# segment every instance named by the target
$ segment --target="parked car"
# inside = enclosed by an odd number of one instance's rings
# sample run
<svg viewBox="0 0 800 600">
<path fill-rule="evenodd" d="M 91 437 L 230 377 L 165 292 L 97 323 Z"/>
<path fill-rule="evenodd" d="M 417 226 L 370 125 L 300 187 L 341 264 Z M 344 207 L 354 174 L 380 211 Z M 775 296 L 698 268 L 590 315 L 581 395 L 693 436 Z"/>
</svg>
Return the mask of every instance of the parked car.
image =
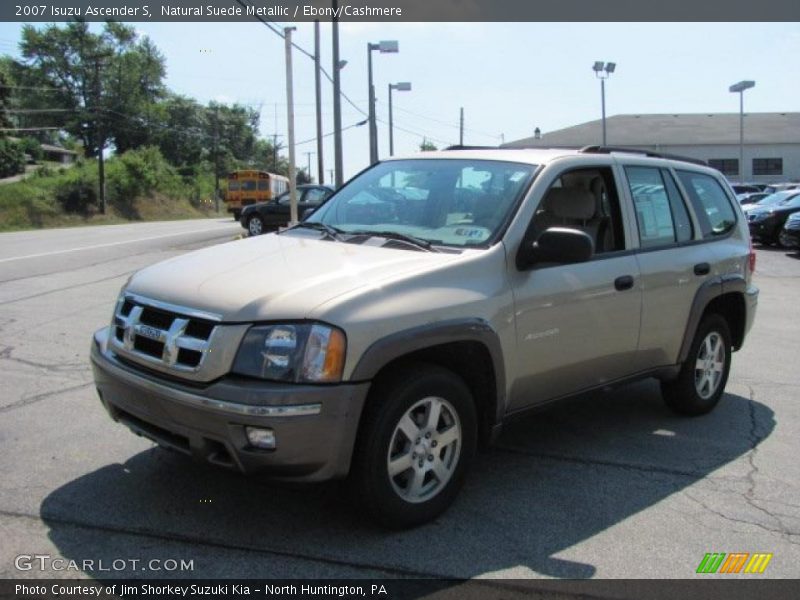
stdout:
<svg viewBox="0 0 800 600">
<path fill-rule="evenodd" d="M 731 184 L 731 186 L 736 195 L 744 194 L 755 193 L 762 191 L 760 187 L 754 184 L 743 184 Z"/>
<path fill-rule="evenodd" d="M 742 204 L 742 209 L 746 215 L 747 215 L 754 210 L 768 207 L 779 204 L 788 198 L 789 198 L 798 193 L 798 191 L 790 190 L 784 190 L 786 191 L 775 192 L 755 202 L 743 205 Z"/>
<path fill-rule="evenodd" d="M 800 248 L 800 212 L 796 212 L 789 216 L 780 234 L 779 239 L 782 246 L 789 248 Z"/>
<path fill-rule="evenodd" d="M 275 230 L 288 224 L 290 219 L 290 192 L 286 191 L 270 202 L 257 203 L 243 208 L 240 217 L 240 224 L 253 236 Z M 315 209 L 322 205 L 334 192 L 333 187 L 322 185 L 302 184 L 297 186 L 298 210 L 298 218 L 302 218 L 307 211 Z"/>
<path fill-rule="evenodd" d="M 754 204 L 758 202 L 770 194 L 766 192 L 757 192 L 755 193 L 751 193 L 737 194 L 737 199 L 741 205 Z"/>
<path fill-rule="evenodd" d="M 752 239 L 768 245 L 780 243 L 780 234 L 789 215 L 800 211 L 800 190 L 796 191 L 779 192 L 773 195 L 782 194 L 784 198 L 767 206 L 758 205 L 748 213 L 748 222 Z"/>
<path fill-rule="evenodd" d="M 346 477 L 364 513 L 391 527 L 414 526 L 435 518 L 453 503 L 479 445 L 491 443 L 507 420 L 552 401 L 646 377 L 658 378 L 666 404 L 681 416 L 709 413 L 723 397 L 733 352 L 741 348 L 755 316 L 758 292 L 751 282 L 755 261 L 743 213 L 719 171 L 691 162 L 599 147 L 581 149 L 462 149 L 383 160 L 359 174 L 305 221 L 278 234 L 240 240 L 178 256 L 135 273 L 122 288 L 110 324 L 97 331 L 90 346 L 94 378 L 101 401 L 112 418 L 137 433 L 202 462 L 242 472 L 307 481 Z M 503 455 L 494 455 L 492 471 L 502 471 Z"/>
</svg>

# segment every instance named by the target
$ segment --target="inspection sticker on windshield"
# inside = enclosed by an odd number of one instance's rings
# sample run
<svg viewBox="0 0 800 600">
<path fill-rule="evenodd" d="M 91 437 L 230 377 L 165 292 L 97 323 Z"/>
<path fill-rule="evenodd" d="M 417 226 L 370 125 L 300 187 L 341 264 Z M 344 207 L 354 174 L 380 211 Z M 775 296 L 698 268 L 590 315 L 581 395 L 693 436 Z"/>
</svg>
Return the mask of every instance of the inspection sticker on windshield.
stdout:
<svg viewBox="0 0 800 600">
<path fill-rule="evenodd" d="M 474 238 L 478 238 L 485 237 L 486 233 L 486 230 L 482 228 L 470 228 L 466 227 L 456 229 L 454 233 L 457 236 L 461 237 Z"/>
</svg>

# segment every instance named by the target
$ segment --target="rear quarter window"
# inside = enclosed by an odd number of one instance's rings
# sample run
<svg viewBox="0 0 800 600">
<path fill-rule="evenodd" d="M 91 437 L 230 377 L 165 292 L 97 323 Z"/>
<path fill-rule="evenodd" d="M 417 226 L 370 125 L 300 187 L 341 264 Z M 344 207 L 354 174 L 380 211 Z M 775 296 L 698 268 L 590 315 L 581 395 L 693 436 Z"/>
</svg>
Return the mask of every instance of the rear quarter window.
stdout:
<svg viewBox="0 0 800 600">
<path fill-rule="evenodd" d="M 731 202 L 720 183 L 713 177 L 706 174 L 679 170 L 677 174 L 686 191 L 698 217 L 704 238 L 711 238 L 726 234 L 735 227 L 736 217 Z"/>
</svg>

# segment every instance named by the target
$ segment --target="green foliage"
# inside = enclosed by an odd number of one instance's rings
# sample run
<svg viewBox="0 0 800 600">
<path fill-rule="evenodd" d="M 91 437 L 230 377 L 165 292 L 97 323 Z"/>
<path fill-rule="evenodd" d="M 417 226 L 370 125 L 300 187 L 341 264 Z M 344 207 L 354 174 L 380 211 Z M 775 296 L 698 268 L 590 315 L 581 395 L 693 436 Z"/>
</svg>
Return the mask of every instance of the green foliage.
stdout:
<svg viewBox="0 0 800 600">
<path fill-rule="evenodd" d="M 18 98 L 23 108 L 59 108 L 67 110 L 65 130 L 82 141 L 87 156 L 95 156 L 99 147 L 111 140 L 119 151 L 152 142 L 153 135 L 148 116 L 154 104 L 163 94 L 164 58 L 147 38 L 139 41 L 132 27 L 108 21 L 101 33 L 92 33 L 86 22 L 72 22 L 62 26 L 54 24 L 39 28 L 29 25 L 23 27 L 20 48 L 24 61 L 14 67 L 16 81 L 33 89 Z M 38 125 L 34 116 L 30 126 Z M 38 119 L 51 118 L 45 114 Z"/>
<path fill-rule="evenodd" d="M 24 172 L 24 168 L 25 162 L 24 153 L 20 144 L 6 138 L 0 138 L 0 178 L 9 177 Z"/>
<path fill-rule="evenodd" d="M 24 153 L 28 154 L 35 160 L 41 160 L 44 155 L 40 142 L 34 138 L 30 137 L 25 137 L 20 140 L 20 145 Z"/>
<path fill-rule="evenodd" d="M 420 150 L 423 151 L 434 151 L 438 150 L 437 146 L 431 142 L 426 139 L 423 139 L 423 141 L 420 145 Z"/>
<path fill-rule="evenodd" d="M 119 213 L 128 218 L 138 218 L 135 205 L 136 199 L 152 194 L 157 190 L 167 195 L 178 196 L 185 192 L 182 182 L 174 168 L 169 165 L 156 147 L 144 147 L 139 149 L 130 151 L 108 162 L 106 172 L 106 196 L 108 204 L 112 205 Z"/>
</svg>

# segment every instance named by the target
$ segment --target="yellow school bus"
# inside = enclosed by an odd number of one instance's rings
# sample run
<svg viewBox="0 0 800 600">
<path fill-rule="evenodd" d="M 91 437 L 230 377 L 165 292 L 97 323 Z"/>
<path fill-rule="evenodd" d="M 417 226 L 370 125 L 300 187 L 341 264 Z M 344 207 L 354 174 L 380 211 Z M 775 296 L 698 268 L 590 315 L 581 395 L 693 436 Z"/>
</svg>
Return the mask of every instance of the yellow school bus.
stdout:
<svg viewBox="0 0 800 600">
<path fill-rule="evenodd" d="M 239 219 L 243 207 L 255 203 L 269 201 L 289 189 L 289 179 L 283 176 L 259 170 L 238 170 L 230 173 L 227 178 L 227 189 L 225 193 L 225 200 L 227 207 L 227 212 L 232 213 L 235 219 Z"/>
</svg>

